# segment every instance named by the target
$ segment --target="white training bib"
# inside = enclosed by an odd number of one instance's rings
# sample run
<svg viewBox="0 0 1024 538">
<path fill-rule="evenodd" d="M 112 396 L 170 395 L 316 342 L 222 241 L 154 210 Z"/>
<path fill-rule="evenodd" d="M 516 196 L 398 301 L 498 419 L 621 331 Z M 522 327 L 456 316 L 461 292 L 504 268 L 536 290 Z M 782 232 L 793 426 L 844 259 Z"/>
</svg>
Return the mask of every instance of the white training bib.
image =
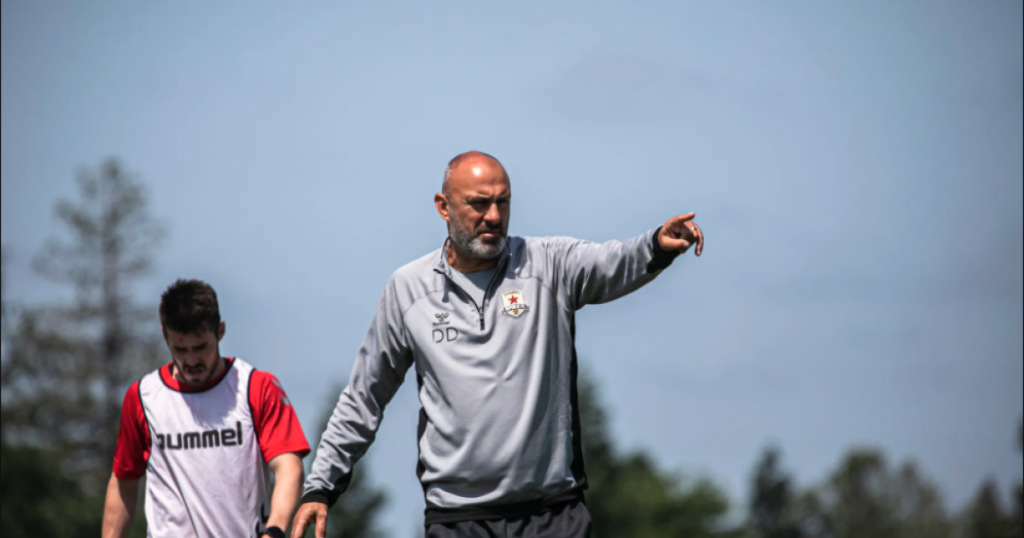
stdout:
<svg viewBox="0 0 1024 538">
<path fill-rule="evenodd" d="M 232 360 L 227 372 L 217 384 L 203 391 L 183 392 L 170 388 L 164 381 L 159 370 L 144 377 L 139 384 L 140 398 L 150 432 L 152 444 L 148 462 L 145 508 L 149 538 L 257 538 L 270 512 L 268 493 L 269 471 L 260 451 L 250 404 L 249 387 L 253 367 L 237 358 Z"/>
</svg>

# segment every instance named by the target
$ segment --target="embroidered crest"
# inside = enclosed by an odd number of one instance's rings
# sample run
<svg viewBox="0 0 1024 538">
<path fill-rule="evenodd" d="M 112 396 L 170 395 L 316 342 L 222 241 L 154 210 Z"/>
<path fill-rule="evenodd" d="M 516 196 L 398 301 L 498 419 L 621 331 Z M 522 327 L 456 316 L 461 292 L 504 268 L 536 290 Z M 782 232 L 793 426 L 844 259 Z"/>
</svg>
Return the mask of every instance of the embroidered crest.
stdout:
<svg viewBox="0 0 1024 538">
<path fill-rule="evenodd" d="M 514 317 L 518 317 L 529 309 L 528 305 L 524 301 L 522 292 L 518 290 L 510 290 L 502 293 L 501 295 L 503 306 L 503 313 Z"/>
</svg>

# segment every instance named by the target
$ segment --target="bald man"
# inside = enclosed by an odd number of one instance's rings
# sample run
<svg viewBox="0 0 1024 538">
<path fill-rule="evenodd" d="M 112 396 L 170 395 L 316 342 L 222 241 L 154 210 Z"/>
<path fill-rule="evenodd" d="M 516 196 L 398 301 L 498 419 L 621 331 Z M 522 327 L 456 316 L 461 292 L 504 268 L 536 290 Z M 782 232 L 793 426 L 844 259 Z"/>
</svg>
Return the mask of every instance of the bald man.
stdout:
<svg viewBox="0 0 1024 538">
<path fill-rule="evenodd" d="M 317 537 L 325 537 L 327 510 L 347 488 L 353 467 L 373 441 L 386 407 L 411 367 L 415 367 L 420 402 L 417 473 L 424 489 L 426 538 L 529 537 L 572 538 L 589 536 L 591 522 L 584 498 L 587 481 L 582 455 L 576 381 L 575 312 L 588 304 L 605 303 L 627 295 L 652 281 L 680 254 L 692 248 L 699 257 L 705 241 L 692 213 L 671 217 L 665 224 L 624 242 L 593 243 L 564 237 L 533 238 L 507 237 L 512 192 L 508 173 L 496 159 L 478 151 L 455 156 L 446 169 L 442 190 L 433 198 L 438 213 L 447 223 L 448 237 L 441 248 L 394 271 L 385 287 L 374 318 L 356 358 L 349 385 L 343 391 L 319 445 L 294 524 L 293 538 L 300 538 L 307 526 L 315 524 Z"/>
</svg>

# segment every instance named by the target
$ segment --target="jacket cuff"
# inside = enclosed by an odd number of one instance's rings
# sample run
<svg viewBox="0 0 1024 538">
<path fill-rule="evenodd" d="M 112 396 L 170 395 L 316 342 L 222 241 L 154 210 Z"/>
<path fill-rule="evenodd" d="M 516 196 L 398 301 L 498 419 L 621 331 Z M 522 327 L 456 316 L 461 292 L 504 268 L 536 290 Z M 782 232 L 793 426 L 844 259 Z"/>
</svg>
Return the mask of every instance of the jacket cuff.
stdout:
<svg viewBox="0 0 1024 538">
<path fill-rule="evenodd" d="M 301 497 L 300 504 L 315 503 L 321 503 L 330 506 L 329 496 L 327 492 L 319 490 L 314 490 L 305 494 Z"/>
<path fill-rule="evenodd" d="M 654 232 L 651 238 L 653 253 L 651 261 L 647 264 L 647 272 L 652 273 L 660 271 L 671 265 L 674 260 L 680 253 L 677 251 L 668 251 L 661 248 L 658 242 L 657 238 L 662 226 L 659 226 Z"/>
</svg>

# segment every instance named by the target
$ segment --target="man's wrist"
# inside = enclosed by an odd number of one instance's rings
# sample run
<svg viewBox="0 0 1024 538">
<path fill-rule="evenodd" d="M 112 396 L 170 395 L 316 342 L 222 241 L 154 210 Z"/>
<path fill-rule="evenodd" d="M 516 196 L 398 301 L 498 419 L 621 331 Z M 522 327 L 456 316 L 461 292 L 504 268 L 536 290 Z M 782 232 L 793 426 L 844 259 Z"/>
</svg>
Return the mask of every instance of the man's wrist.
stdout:
<svg viewBox="0 0 1024 538">
<path fill-rule="evenodd" d="M 286 534 L 281 528 L 274 526 L 268 528 L 263 532 L 263 536 L 267 536 L 271 538 L 286 538 Z"/>
<path fill-rule="evenodd" d="M 315 503 L 319 503 L 331 506 L 330 498 L 327 492 L 317 490 L 313 490 L 304 494 L 300 500 L 300 504 Z"/>
<path fill-rule="evenodd" d="M 664 269 L 671 265 L 675 258 L 681 254 L 677 251 L 672 251 L 663 249 L 660 244 L 659 237 L 662 228 L 660 225 L 654 232 L 651 239 L 653 253 L 652 258 L 647 267 L 648 273 L 653 273 Z"/>
</svg>

